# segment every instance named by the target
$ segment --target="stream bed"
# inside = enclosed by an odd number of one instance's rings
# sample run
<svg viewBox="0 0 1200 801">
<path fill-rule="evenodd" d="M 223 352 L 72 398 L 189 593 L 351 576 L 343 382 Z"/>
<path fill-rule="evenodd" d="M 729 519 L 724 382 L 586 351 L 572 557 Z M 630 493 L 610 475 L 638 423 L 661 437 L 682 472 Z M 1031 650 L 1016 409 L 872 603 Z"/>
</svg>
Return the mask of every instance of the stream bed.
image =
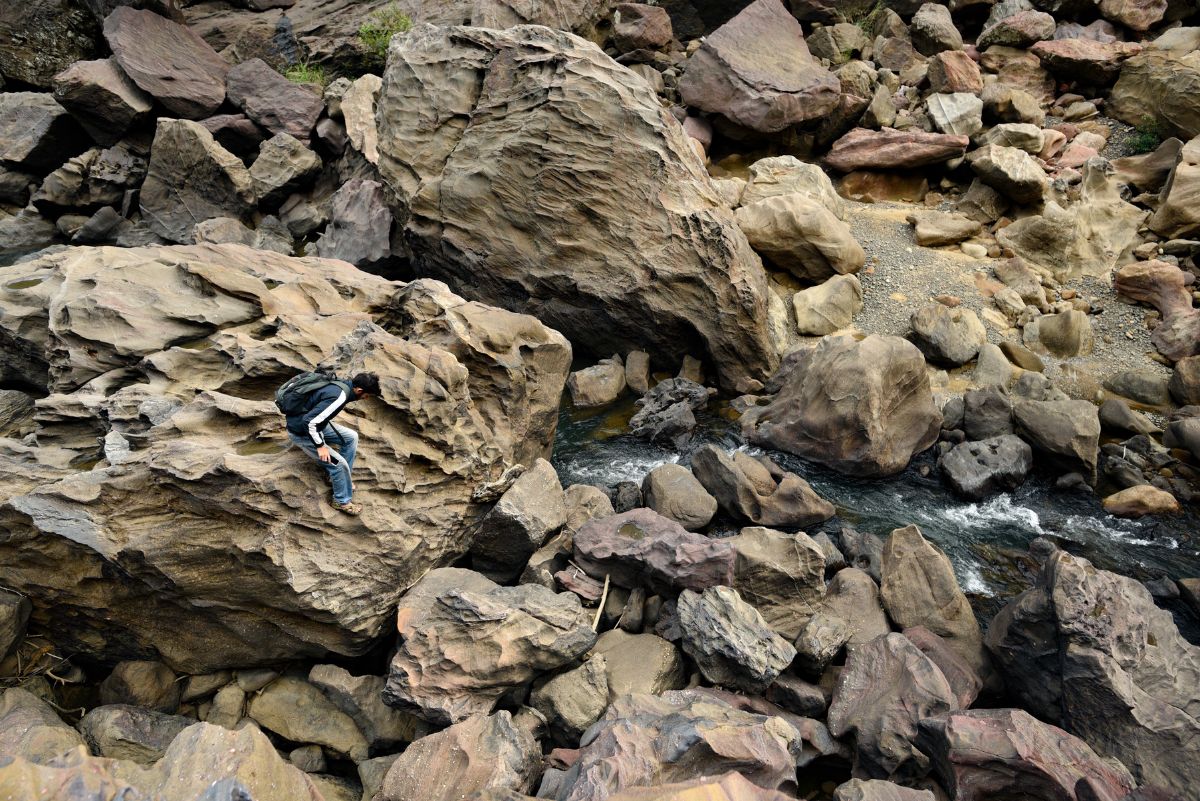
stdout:
<svg viewBox="0 0 1200 801">
<path fill-rule="evenodd" d="M 1088 558 L 1098 567 L 1143 580 L 1167 576 L 1173 579 L 1200 575 L 1200 521 L 1194 513 L 1168 518 L 1120 519 L 1105 513 L 1096 494 L 1054 490 L 1052 476 L 1035 474 L 1019 489 L 978 502 L 960 500 L 941 480 L 931 450 L 920 456 L 901 474 L 887 479 L 861 479 L 845 476 L 786 453 L 764 451 L 781 466 L 805 478 L 819 494 L 837 506 L 838 516 L 806 532 L 836 532 L 846 525 L 884 537 L 895 528 L 914 523 L 952 559 L 959 581 L 981 617 L 990 618 L 1007 600 L 1028 586 L 1035 566 L 1025 553 L 1030 540 L 1045 536 L 1069 552 Z M 696 415 L 701 427 L 683 453 L 645 442 L 626 433 L 626 422 L 635 409 L 631 400 L 598 410 L 563 407 L 552 461 L 563 485 L 582 483 L 610 486 L 621 481 L 639 482 L 653 467 L 670 461 L 688 465 L 691 451 L 706 443 L 761 452 L 745 445 L 736 423 L 728 422 L 716 408 Z M 1194 633 L 1200 629 L 1180 604 L 1170 605 L 1178 620 Z M 736 532 L 737 524 L 719 518 L 708 533 L 718 535 Z"/>
</svg>

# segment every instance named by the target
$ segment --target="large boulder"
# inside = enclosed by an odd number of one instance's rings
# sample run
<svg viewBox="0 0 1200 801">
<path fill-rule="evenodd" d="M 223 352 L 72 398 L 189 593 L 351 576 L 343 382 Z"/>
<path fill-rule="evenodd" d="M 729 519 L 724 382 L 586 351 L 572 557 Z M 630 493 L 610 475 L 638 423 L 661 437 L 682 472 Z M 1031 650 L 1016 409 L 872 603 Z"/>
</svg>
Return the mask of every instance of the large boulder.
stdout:
<svg viewBox="0 0 1200 801">
<path fill-rule="evenodd" d="M 846 219 L 846 204 L 834 187 L 832 181 L 819 165 L 801 161 L 793 156 L 776 156 L 759 159 L 750 165 L 749 178 L 740 196 L 740 205 L 749 205 L 768 198 L 794 194 L 799 194 L 817 202 L 831 212 L 840 220 Z"/>
<path fill-rule="evenodd" d="M 1030 50 L 1038 57 L 1050 73 L 1068 80 L 1077 80 L 1091 86 L 1107 86 L 1113 83 L 1120 74 L 1123 63 L 1129 58 L 1141 52 L 1142 45 L 1118 41 L 1102 42 L 1080 37 L 1037 42 Z"/>
<path fill-rule="evenodd" d="M 833 143 L 824 160 L 829 167 L 838 171 L 908 169 L 943 163 L 963 156 L 970 142 L 967 136 L 926 132 L 919 130 L 897 130 L 886 127 L 878 131 L 861 128 L 855 128 Z"/>
<path fill-rule="evenodd" d="M 0 169 L 21 173 L 46 174 L 86 148 L 86 135 L 67 110 L 47 94 L 28 92 L 2 92 L 0 96 Z"/>
<path fill-rule="evenodd" d="M 670 595 L 684 588 L 700 591 L 712 586 L 731 584 L 734 553 L 729 541 L 713 539 L 687 531 L 678 523 L 645 508 L 637 508 L 627 512 L 590 521 L 582 526 L 574 536 L 575 562 L 590 575 L 601 580 L 607 575 L 615 585 L 631 589 L 645 585 L 657 592 Z"/>
<path fill-rule="evenodd" d="M 1062 469 L 1079 471 L 1091 482 L 1095 482 L 1099 451 L 1100 424 L 1097 408 L 1088 401 L 1078 400 L 1019 400 L 1014 403 L 1013 412 L 1018 434 L 1042 454 Z"/>
<path fill-rule="evenodd" d="M 1200 198 L 1200 137 L 1189 141 L 1184 145 L 1165 185 L 1161 201 L 1156 212 L 1150 218 L 1148 227 L 1162 236 L 1174 238 L 1185 237 L 1200 231 L 1200 214 L 1195 207 Z"/>
<path fill-rule="evenodd" d="M 404 219 L 414 266 L 420 274 L 440 278 L 481 300 L 532 312 L 582 347 L 600 355 L 645 349 L 655 361 L 678 361 L 686 354 L 707 355 L 723 385 L 734 389 L 752 379 L 763 379 L 778 361 L 767 323 L 767 282 L 761 265 L 718 195 L 681 126 L 659 103 L 648 83 L 580 38 L 529 25 L 502 31 L 421 25 L 394 40 L 378 103 L 380 172 L 398 198 L 397 219 Z M 561 282 L 564 265 L 570 265 L 571 282 Z M 563 66 L 547 72 L 549 60 Z"/>
<path fill-rule="evenodd" d="M 781 718 L 745 711 L 714 695 L 695 690 L 669 691 L 658 696 L 636 693 L 618 698 L 584 737 L 578 758 L 562 779 L 558 798 L 564 801 L 590 801 L 612 797 L 625 788 L 650 787 L 709 776 L 717 776 L 735 769 L 753 784 L 766 789 L 789 789 L 794 785 L 796 765 L 792 752 L 800 735 Z"/>
<path fill-rule="evenodd" d="M 0 376 L 51 393 L 42 401 L 55 410 L 38 425 L 42 448 L 0 458 L 7 499 L 0 506 L 0 563 L 5 564 L 5 584 L 33 600 L 35 622 L 62 647 L 108 659 L 156 657 L 189 672 L 272 663 L 305 656 L 363 653 L 385 629 L 399 596 L 425 572 L 466 553 L 470 531 L 497 497 L 494 486 L 509 469 L 548 454 L 570 358 L 569 343 L 531 318 L 464 301 L 434 280 L 398 285 L 330 261 L 284 257 L 235 245 L 161 248 L 78 248 L 0 270 Z M 322 471 L 288 442 L 281 415 L 267 398 L 284 379 L 324 363 L 344 375 L 370 369 L 381 376 L 382 395 L 341 416 L 359 433 L 355 498 L 365 506 L 361 517 L 351 520 L 332 509 Z M 94 464 L 105 456 L 98 443 L 111 429 L 138 436 L 126 462 L 90 470 L 63 469 L 69 463 Z M 369 322 L 377 313 L 389 332 Z"/>
<path fill-rule="evenodd" d="M 516 724 L 509 712 L 501 711 L 491 715 L 475 715 L 434 734 L 422 738 L 408 747 L 390 766 L 376 798 L 380 801 L 457 801 L 491 789 L 506 789 L 518 793 L 529 792 L 536 776 L 542 755 L 537 742 L 529 731 Z"/>
<path fill-rule="evenodd" d="M 78 732 L 60 719 L 52 707 L 39 697 L 24 689 L 12 687 L 0 694 L 0 754 L 22 758 L 36 764 L 46 763 L 82 745 L 84 741 Z"/>
<path fill-rule="evenodd" d="M 102 705 L 89 710 L 79 722 L 79 729 L 94 754 L 108 758 L 128 760 L 149 768 L 160 759 L 176 736 L 196 721 L 188 717 L 165 714 L 129 705 Z"/>
<path fill-rule="evenodd" d="M 919 741 L 932 757 L 934 767 L 941 782 L 959 801 L 985 801 L 996 798 L 1017 797 L 1034 801 L 1058 801 L 1062 799 L 1094 799 L 1098 801 L 1119 801 L 1134 789 L 1134 783 L 1127 770 L 1103 759 L 1085 742 L 1018 709 L 996 709 L 958 712 L 921 721 Z"/>
<path fill-rule="evenodd" d="M 255 58 L 240 63 L 230 69 L 226 77 L 228 100 L 243 111 L 247 117 L 273 134 L 286 134 L 306 142 L 324 108 L 323 99 L 308 87 L 293 82 L 278 73 L 261 59 Z"/>
<path fill-rule="evenodd" d="M 796 124 L 824 117 L 836 108 L 840 93 L 840 82 L 812 56 L 804 39 L 802 27 L 779 0 L 757 0 L 704 40 L 698 51 L 686 62 L 679 88 L 683 102 L 689 106 L 722 115 L 738 125 L 763 133 L 774 133 Z"/>
<path fill-rule="evenodd" d="M 838 677 L 828 715 L 829 732 L 838 738 L 853 733 L 855 746 L 854 774 L 861 778 L 906 780 L 919 778 L 929 772 L 929 758 L 915 744 L 920 720 L 956 709 L 956 700 L 948 682 L 936 665 L 900 633 L 891 633 L 877 638 L 853 650 Z"/>
<path fill-rule="evenodd" d="M 554 468 L 545 460 L 540 458 L 507 489 L 493 508 L 479 523 L 470 550 L 473 568 L 498 581 L 508 581 L 518 576 L 534 552 L 565 524 L 567 513 L 566 499 Z"/>
<path fill-rule="evenodd" d="M 836 514 L 833 505 L 819 496 L 804 479 L 793 473 L 785 472 L 766 456 L 755 458 L 741 450 L 728 453 L 708 443 L 692 455 L 693 471 L 699 481 L 725 512 L 738 519 L 761 525 L 801 528 L 823 522 Z"/>
<path fill-rule="evenodd" d="M 245 714 L 264 729 L 271 731 L 288 741 L 320 745 L 332 755 L 359 761 L 367 758 L 369 744 L 353 719 L 330 701 L 322 691 L 312 684 L 300 678 L 285 676 L 272 681 L 251 697 Z"/>
<path fill-rule="evenodd" d="M 14 2 L 0 6 L 0 77 L 9 81 L 17 81 L 41 89 L 50 89 L 53 84 L 53 76 L 73 63 L 94 56 L 99 35 L 99 24 L 88 4 L 69 0 L 45 0 L 45 2 L 28 3 Z"/>
<path fill-rule="evenodd" d="M 502 587 L 478 574 L 452 567 L 431 571 L 401 599 L 396 617 L 400 641 L 392 660 L 384 697 L 385 702 L 437 724 L 459 722 L 473 715 L 490 713 L 497 700 L 512 688 L 528 684 L 537 674 L 564 666 L 584 653 L 596 642 L 589 615 L 573 593 L 557 593 L 535 584 Z"/>
<path fill-rule="evenodd" d="M 645 504 L 659 514 L 678 523 L 688 530 L 698 530 L 704 528 L 712 519 L 718 508 L 718 502 L 697 479 L 692 471 L 682 465 L 667 463 L 655 468 L 648 473 L 642 484 L 642 492 Z"/>
<path fill-rule="evenodd" d="M 1150 49 L 1128 59 L 1122 66 L 1119 77 L 1111 92 L 1107 108 L 1113 116 L 1132 125 L 1144 125 L 1147 119 L 1155 121 L 1164 134 L 1178 137 L 1186 141 L 1200 134 L 1200 51 L 1192 50 L 1178 51 Z"/>
<path fill-rule="evenodd" d="M 996 436 L 958 444 L 938 459 L 938 464 L 950 486 L 960 495 L 971 500 L 980 500 L 997 493 L 1014 490 L 1023 483 L 1033 466 L 1033 454 L 1029 445 L 1013 434 L 1001 434 Z"/>
<path fill-rule="evenodd" d="M 1151 305 L 1161 313 L 1162 321 L 1151 334 L 1151 340 L 1160 353 L 1174 361 L 1200 354 L 1200 309 L 1193 309 L 1188 275 L 1176 265 L 1157 260 L 1127 264 L 1117 271 L 1114 278 L 1114 287 L 1120 295 Z"/>
<path fill-rule="evenodd" d="M 853 275 L 835 275 L 818 285 L 795 293 L 792 298 L 797 334 L 809 336 L 824 336 L 851 325 L 853 318 L 863 307 L 863 290 L 857 277 Z"/>
<path fill-rule="evenodd" d="M 973 310 L 960 306 L 951 308 L 938 302 L 930 302 L 913 313 L 910 319 L 911 329 L 918 344 L 930 360 L 953 366 L 959 366 L 975 358 L 981 348 L 986 342 L 986 330 Z"/>
<path fill-rule="evenodd" d="M 341 185 L 331 198 L 329 222 L 324 231 L 313 245 L 313 254 L 325 258 L 338 259 L 368 270 L 383 265 L 392 255 L 393 216 L 386 203 L 384 188 L 378 181 L 362 178 L 354 178 Z"/>
<path fill-rule="evenodd" d="M 386 752 L 396 750 L 404 744 L 413 741 L 422 727 L 415 718 L 384 704 L 381 696 L 386 681 L 384 677 L 372 675 L 354 676 L 344 669 L 333 665 L 313 665 L 308 676 L 308 682 L 319 689 L 336 708 L 350 717 L 361 732 L 373 752 Z"/>
<path fill-rule="evenodd" d="M 709 801 L 788 801 L 793 797 L 784 793 L 759 787 L 739 773 L 731 771 L 719 777 L 703 777 L 683 782 L 675 782 L 654 787 L 630 788 L 608 797 L 608 801 L 691 801 L 699 796 Z"/>
<path fill-rule="evenodd" d="M 1081 738 L 1103 756 L 1116 758 L 1130 770 L 1138 783 L 1159 785 L 1187 797 L 1200 781 L 1200 764 L 1192 757 L 1200 730 L 1200 648 L 1182 638 L 1169 611 L 1158 608 L 1148 590 L 1139 581 L 1095 568 L 1086 560 L 1055 549 L 1048 557 L 1032 588 L 1007 605 L 990 625 L 986 642 L 1004 675 L 1009 692 L 1032 713 Z"/>
<path fill-rule="evenodd" d="M 761 527 L 749 527 L 730 539 L 736 553 L 732 587 L 760 613 L 769 626 L 789 641 L 796 638 L 825 595 L 825 555 L 818 543 L 803 533 L 790 534 Z"/>
<path fill-rule="evenodd" d="M 167 110 L 185 119 L 202 119 L 212 115 L 225 100 L 228 63 L 192 29 L 151 11 L 123 6 L 113 11 L 104 21 L 104 37 L 121 69 L 138 87 L 161 103 Z"/>
<path fill-rule="evenodd" d="M 735 589 L 717 586 L 698 593 L 685 589 L 678 598 L 677 611 L 683 649 L 695 662 L 706 679 L 717 685 L 738 689 L 751 694 L 763 692 L 791 662 L 797 652 L 790 643 L 771 630 L 757 610 L 741 598 Z"/>
<path fill-rule="evenodd" d="M 891 630 L 880 599 L 879 587 L 867 572 L 857 568 L 846 568 L 836 573 L 827 588 L 825 596 L 795 642 L 800 666 L 817 677 L 843 647 L 852 652 Z"/>
<path fill-rule="evenodd" d="M 922 627 L 940 636 L 978 673 L 984 673 L 986 662 L 980 627 L 968 600 L 960 588 L 950 561 L 943 551 L 923 537 L 917 525 L 910 525 L 893 531 L 887 540 L 882 555 L 882 573 L 881 594 L 884 605 L 892 621 L 901 628 Z"/>
<path fill-rule="evenodd" d="M 933 401 L 924 359 L 917 347 L 900 338 L 871 335 L 860 340 L 850 336 L 825 337 L 814 349 L 803 353 L 783 379 L 781 390 L 769 404 L 744 416 L 749 435 L 754 442 L 787 451 L 847 473 L 866 476 L 890 475 L 902 471 L 913 456 L 933 444 L 941 427 L 941 415 Z"/>
<path fill-rule="evenodd" d="M 113 144 L 131 127 L 147 117 L 153 107 L 153 99 L 137 87 L 121 69 L 113 58 L 93 61 L 78 61 L 54 76 L 54 98 L 81 123 L 96 142 L 103 144 Z"/>
<path fill-rule="evenodd" d="M 242 218 L 248 216 L 255 203 L 255 187 L 249 171 L 240 159 L 222 147 L 204 127 L 193 121 L 161 118 L 157 125 L 147 175 L 140 194 L 140 209 L 150 230 L 167 240 L 181 244 L 194 242 L 193 228 L 197 224 L 217 217 Z"/>
<path fill-rule="evenodd" d="M 735 212 L 737 223 L 755 250 L 779 267 L 806 281 L 819 282 L 831 276 L 857 272 L 865 264 L 865 253 L 852 234 L 848 225 L 837 218 L 835 214 L 815 199 L 798 193 L 770 197 L 743 205 Z"/>
</svg>

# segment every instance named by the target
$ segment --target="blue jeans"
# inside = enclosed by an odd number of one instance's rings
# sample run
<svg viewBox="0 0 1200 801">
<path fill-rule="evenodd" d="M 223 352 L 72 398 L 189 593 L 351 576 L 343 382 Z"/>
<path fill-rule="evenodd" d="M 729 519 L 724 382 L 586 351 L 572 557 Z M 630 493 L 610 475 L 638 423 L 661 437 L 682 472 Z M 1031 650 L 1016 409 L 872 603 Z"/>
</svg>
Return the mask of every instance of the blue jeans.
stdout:
<svg viewBox="0 0 1200 801">
<path fill-rule="evenodd" d="M 325 429 L 324 437 L 327 445 L 330 449 L 331 462 L 320 462 L 317 452 L 317 447 L 307 436 L 299 436 L 289 432 L 291 441 L 322 466 L 329 475 L 332 485 L 334 502 L 342 504 L 350 502 L 352 495 L 352 484 L 351 473 L 355 459 L 358 440 L 358 435 L 352 430 L 330 422 Z"/>
</svg>

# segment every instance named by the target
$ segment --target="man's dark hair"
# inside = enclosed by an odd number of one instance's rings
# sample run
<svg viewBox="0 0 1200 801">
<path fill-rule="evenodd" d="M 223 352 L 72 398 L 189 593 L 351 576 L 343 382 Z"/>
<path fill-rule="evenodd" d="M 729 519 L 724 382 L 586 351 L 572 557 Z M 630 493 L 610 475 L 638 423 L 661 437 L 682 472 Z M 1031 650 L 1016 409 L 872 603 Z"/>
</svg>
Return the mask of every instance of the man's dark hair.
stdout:
<svg viewBox="0 0 1200 801">
<path fill-rule="evenodd" d="M 353 388 L 362 390 L 364 394 L 379 397 L 380 391 L 379 379 L 377 375 L 373 373 L 359 373 L 353 377 L 351 383 Z"/>
</svg>

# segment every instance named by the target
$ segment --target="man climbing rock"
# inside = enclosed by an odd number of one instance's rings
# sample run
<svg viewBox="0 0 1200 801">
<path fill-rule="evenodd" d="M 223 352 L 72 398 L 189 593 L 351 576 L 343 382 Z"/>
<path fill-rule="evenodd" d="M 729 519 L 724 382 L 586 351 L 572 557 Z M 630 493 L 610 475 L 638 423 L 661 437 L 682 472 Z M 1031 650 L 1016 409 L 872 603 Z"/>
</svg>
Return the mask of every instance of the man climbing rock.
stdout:
<svg viewBox="0 0 1200 801">
<path fill-rule="evenodd" d="M 331 421 L 347 404 L 368 396 L 379 396 L 379 378 L 373 373 L 358 373 L 348 382 L 323 373 L 304 373 L 286 382 L 276 394 L 276 404 L 286 416 L 286 426 L 290 439 L 311 457 L 318 460 L 328 473 L 331 481 L 334 508 L 351 515 L 359 515 L 363 507 L 352 500 L 353 487 L 352 474 L 358 439 L 356 432 Z"/>
</svg>

